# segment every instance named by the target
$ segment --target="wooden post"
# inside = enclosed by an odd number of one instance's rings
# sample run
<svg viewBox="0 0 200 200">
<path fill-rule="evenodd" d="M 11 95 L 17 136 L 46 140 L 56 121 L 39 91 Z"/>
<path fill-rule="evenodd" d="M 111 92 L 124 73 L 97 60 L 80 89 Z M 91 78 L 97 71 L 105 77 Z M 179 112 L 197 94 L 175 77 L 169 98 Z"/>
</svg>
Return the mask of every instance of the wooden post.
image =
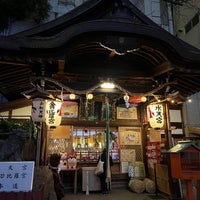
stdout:
<svg viewBox="0 0 200 200">
<path fill-rule="evenodd" d="M 197 185 L 196 196 L 197 194 L 196 200 L 200 200 L 200 180 L 197 180 Z"/>
<path fill-rule="evenodd" d="M 109 146 L 110 134 L 109 119 L 109 101 L 108 97 L 105 97 L 105 103 L 106 119 L 106 161 L 107 159 L 106 166 L 106 173 L 107 177 L 106 179 L 108 190 L 110 187 L 111 178 L 110 165 L 110 161 Z"/>
<path fill-rule="evenodd" d="M 185 180 L 186 184 L 186 199 L 189 200 L 193 200 L 193 195 L 192 184 L 192 180 Z"/>
<path fill-rule="evenodd" d="M 40 161 L 41 151 L 41 142 L 42 128 L 42 123 L 39 123 L 37 126 L 37 140 L 36 155 L 36 164 L 34 165 L 39 166 L 40 165 Z"/>
</svg>

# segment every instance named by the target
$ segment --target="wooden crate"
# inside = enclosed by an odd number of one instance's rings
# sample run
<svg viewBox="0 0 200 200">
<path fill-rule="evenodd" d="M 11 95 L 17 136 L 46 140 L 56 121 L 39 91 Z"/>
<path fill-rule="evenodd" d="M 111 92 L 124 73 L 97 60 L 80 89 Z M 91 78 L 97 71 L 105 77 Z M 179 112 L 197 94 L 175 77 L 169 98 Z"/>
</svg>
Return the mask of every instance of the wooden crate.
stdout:
<svg viewBox="0 0 200 200">
<path fill-rule="evenodd" d="M 157 183 L 157 189 L 162 192 L 166 194 L 171 195 L 169 183 L 169 180 L 161 179 L 162 178 L 158 178 L 156 179 Z"/>
<path fill-rule="evenodd" d="M 156 170 L 156 174 L 157 188 L 158 190 L 166 194 L 171 195 L 170 188 L 169 179 L 168 166 L 166 165 L 161 164 L 157 164 Z"/>
</svg>

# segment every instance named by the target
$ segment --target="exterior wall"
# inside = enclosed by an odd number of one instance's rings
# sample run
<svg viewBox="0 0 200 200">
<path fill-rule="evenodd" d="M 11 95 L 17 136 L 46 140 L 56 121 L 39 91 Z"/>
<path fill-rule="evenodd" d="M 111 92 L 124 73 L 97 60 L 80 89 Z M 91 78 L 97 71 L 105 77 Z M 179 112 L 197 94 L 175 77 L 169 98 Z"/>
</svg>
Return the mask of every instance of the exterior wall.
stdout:
<svg viewBox="0 0 200 200">
<path fill-rule="evenodd" d="M 33 106 L 25 106 L 27 107 L 23 107 L 16 109 L 12 109 L 14 110 L 4 112 L 0 112 L 0 116 L 3 118 L 16 118 L 25 119 L 29 119 L 31 116 L 31 107 Z"/>
<path fill-rule="evenodd" d="M 145 14 L 151 19 L 159 25 L 161 25 L 161 20 L 160 13 L 161 15 L 160 8 L 160 2 L 159 0 L 151 1 L 153 0 L 148 1 L 150 0 L 145 0 L 144 7 L 145 10 L 144 11 Z"/>
<path fill-rule="evenodd" d="M 191 96 L 190 95 L 191 101 L 192 102 L 185 102 L 183 106 L 184 111 L 185 125 L 187 127 L 200 127 L 200 92 L 195 94 Z"/>
<path fill-rule="evenodd" d="M 177 37 L 178 37 L 188 43 L 198 48 L 200 48 L 200 21 L 199 16 L 200 0 L 192 0 L 194 1 L 189 1 L 181 6 L 173 6 L 174 22 L 174 27 Z M 195 20 L 194 18 L 197 13 L 197 19 Z M 199 22 L 195 21 L 198 20 L 199 20 Z M 188 32 L 188 28 L 189 26 L 189 30 Z"/>
<path fill-rule="evenodd" d="M 132 3 L 134 5 L 140 10 L 144 13 L 144 1 L 146 0 L 139 0 L 141 1 L 135 0 L 130 0 Z"/>
<path fill-rule="evenodd" d="M 172 16 L 171 5 L 161 0 L 140 0 L 142 1 L 135 0 L 131 0 L 132 3 L 148 17 L 153 21 L 159 25 L 164 29 L 169 32 L 173 34 L 174 30 L 173 29 L 173 20 Z"/>
<path fill-rule="evenodd" d="M 198 138 L 199 137 L 195 134 L 191 133 L 191 129 L 194 129 L 199 130 L 200 126 L 200 92 L 195 94 L 194 94 L 189 97 L 187 97 L 191 99 L 191 102 L 188 102 L 188 101 L 183 104 L 183 112 L 185 135 L 187 137 L 192 137 L 195 142 L 194 138 Z M 200 140 L 197 139 L 196 141 L 196 145 L 197 143 L 200 147 Z"/>
<path fill-rule="evenodd" d="M 173 10 L 174 26 L 175 34 L 181 39 L 197 48 L 200 48 L 200 21 L 199 16 L 200 0 L 192 0 L 194 1 L 189 1 L 181 6 L 179 5 L 173 5 Z M 186 136 L 189 136 L 188 129 L 186 128 L 191 127 L 200 127 L 200 92 L 189 97 L 187 98 L 191 98 L 192 102 L 185 102 L 183 105 L 183 112 L 185 124 L 185 130 Z M 197 24 L 193 24 L 194 17 L 196 14 L 199 21 Z M 188 26 L 189 24 L 189 29 L 187 28 Z"/>
</svg>

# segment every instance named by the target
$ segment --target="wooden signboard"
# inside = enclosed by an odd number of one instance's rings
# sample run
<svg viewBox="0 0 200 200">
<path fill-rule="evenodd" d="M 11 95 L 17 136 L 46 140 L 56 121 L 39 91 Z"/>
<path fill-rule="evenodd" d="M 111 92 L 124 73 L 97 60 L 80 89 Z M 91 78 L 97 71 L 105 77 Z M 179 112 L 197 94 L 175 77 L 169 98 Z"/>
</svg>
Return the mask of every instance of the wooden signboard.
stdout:
<svg viewBox="0 0 200 200">
<path fill-rule="evenodd" d="M 117 107 L 117 119 L 138 119 L 137 113 L 137 109 L 136 107 L 132 107 L 127 109 L 128 108 Z"/>
<path fill-rule="evenodd" d="M 32 190 L 33 181 L 34 167 L 34 161 L 28 161 L 26 162 L 0 162 L 0 192 L 6 191 L 7 192 L 12 192 L 10 191 L 17 192 L 21 191 L 23 192 L 27 192 Z"/>
<path fill-rule="evenodd" d="M 161 131 L 159 130 L 150 129 L 149 136 L 149 141 L 152 142 L 161 142 Z"/>
</svg>

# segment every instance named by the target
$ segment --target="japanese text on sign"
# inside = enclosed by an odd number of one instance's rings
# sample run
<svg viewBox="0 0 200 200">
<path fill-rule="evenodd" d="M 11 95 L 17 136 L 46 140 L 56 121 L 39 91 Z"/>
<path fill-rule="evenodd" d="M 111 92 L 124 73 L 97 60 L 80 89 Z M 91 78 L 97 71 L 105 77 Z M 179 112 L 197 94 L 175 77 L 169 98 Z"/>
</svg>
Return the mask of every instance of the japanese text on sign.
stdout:
<svg viewBox="0 0 200 200">
<path fill-rule="evenodd" d="M 154 128 L 162 128 L 164 124 L 164 115 L 163 111 L 164 113 L 163 105 L 161 104 L 155 104 L 153 105 L 148 105 L 147 108 L 147 112 L 148 120 L 150 124 L 151 127 Z"/>
<path fill-rule="evenodd" d="M 12 191 L 16 192 L 23 191 L 25 192 L 33 190 L 32 189 L 33 177 L 34 167 L 34 163 L 33 161 L 29 161 L 27 162 L 0 162 L 0 192 L 4 191 L 8 192 Z"/>
</svg>

